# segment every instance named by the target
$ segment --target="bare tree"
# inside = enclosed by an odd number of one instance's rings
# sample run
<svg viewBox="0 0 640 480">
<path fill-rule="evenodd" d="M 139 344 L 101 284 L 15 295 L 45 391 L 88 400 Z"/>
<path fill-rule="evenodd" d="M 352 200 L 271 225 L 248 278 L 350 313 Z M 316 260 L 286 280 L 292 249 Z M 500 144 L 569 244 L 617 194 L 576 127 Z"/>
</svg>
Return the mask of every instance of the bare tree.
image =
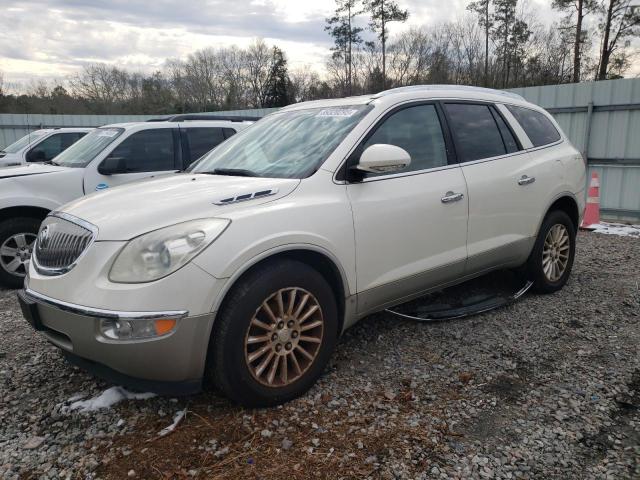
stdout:
<svg viewBox="0 0 640 480">
<path fill-rule="evenodd" d="M 409 15 L 408 10 L 402 10 L 394 0 L 366 0 L 364 3 L 365 8 L 369 13 L 371 18 L 370 27 L 377 35 L 381 45 L 382 55 L 382 88 L 385 88 L 386 80 L 386 45 L 388 37 L 388 24 L 392 22 L 405 22 Z"/>
<path fill-rule="evenodd" d="M 115 106 L 126 98 L 128 90 L 128 73 L 116 67 L 103 64 L 93 64 L 85 67 L 82 72 L 78 74 L 69 81 L 74 94 L 87 100 L 94 105 L 96 109 L 105 113 L 113 113 Z"/>
</svg>

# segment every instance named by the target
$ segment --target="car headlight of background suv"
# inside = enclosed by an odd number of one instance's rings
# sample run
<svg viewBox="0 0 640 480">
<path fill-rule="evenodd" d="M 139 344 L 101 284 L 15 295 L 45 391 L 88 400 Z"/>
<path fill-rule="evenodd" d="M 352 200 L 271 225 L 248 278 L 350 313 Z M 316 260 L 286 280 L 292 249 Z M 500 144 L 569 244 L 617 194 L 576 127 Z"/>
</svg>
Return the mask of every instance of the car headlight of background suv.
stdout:
<svg viewBox="0 0 640 480">
<path fill-rule="evenodd" d="M 167 276 L 184 266 L 222 234 L 231 221 L 226 219 L 211 218 L 190 221 L 159 229 L 132 239 L 125 246 L 119 254 L 113 264 L 109 274 L 110 281 L 117 283 L 144 283 L 154 281 Z"/>
</svg>

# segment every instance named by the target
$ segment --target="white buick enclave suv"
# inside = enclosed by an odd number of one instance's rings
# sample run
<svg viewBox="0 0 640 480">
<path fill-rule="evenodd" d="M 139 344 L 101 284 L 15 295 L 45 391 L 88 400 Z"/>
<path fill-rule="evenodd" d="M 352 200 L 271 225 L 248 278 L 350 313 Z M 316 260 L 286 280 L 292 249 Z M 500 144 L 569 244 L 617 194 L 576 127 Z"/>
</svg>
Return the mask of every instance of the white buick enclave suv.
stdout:
<svg viewBox="0 0 640 480">
<path fill-rule="evenodd" d="M 303 394 L 320 376 L 341 333 L 363 316 L 496 269 L 522 267 L 539 292 L 552 292 L 565 285 L 573 263 L 576 234 L 584 204 L 585 163 L 548 113 L 513 94 L 469 87 L 425 86 L 395 89 L 374 95 L 296 104 L 268 116 L 220 145 L 185 173 L 121 187 L 70 203 L 47 217 L 40 230 L 24 291 L 19 294 L 25 318 L 75 363 L 122 384 L 162 392 L 197 391 L 207 379 L 234 400 L 245 405 L 274 405 Z"/>
</svg>

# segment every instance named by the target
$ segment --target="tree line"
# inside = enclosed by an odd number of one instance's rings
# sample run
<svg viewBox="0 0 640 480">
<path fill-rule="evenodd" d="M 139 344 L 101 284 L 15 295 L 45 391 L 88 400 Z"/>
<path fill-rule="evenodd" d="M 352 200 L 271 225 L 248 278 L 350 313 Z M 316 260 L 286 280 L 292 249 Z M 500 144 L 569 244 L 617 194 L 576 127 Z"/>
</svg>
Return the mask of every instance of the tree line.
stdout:
<svg viewBox="0 0 640 480">
<path fill-rule="evenodd" d="M 517 0 L 472 0 L 467 6 L 467 14 L 454 21 L 411 28 L 393 36 L 389 34 L 389 24 L 406 22 L 411 13 L 394 0 L 336 0 L 335 12 L 326 21 L 325 30 L 334 42 L 322 74 L 312 67 L 289 69 L 285 51 L 258 38 L 246 48 L 236 46 L 198 50 L 183 59 L 168 59 L 162 69 L 148 75 L 105 64 L 89 64 L 79 73 L 63 82 L 51 83 L 41 81 L 29 86 L 20 95 L 4 88 L 0 72 L 0 112 L 11 113 L 122 114 L 160 114 L 284 106 L 295 102 L 376 92 L 388 88 L 418 84 L 464 84 L 504 88 L 620 78 L 628 71 L 637 52 L 632 42 L 640 32 L 640 8 L 631 5 L 632 0 L 553 0 L 552 6 L 560 15 L 560 20 L 549 26 L 542 25 L 536 13 Z"/>
</svg>

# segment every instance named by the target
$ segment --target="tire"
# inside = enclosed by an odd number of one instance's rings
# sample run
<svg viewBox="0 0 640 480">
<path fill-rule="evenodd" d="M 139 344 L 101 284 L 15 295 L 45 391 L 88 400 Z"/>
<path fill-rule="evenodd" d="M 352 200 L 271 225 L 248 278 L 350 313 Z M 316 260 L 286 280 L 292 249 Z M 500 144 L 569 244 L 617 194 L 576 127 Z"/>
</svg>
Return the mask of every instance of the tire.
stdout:
<svg viewBox="0 0 640 480">
<path fill-rule="evenodd" d="M 22 288 L 27 269 L 32 247 L 38 232 L 41 220 L 30 217 L 20 217 L 5 220 L 0 223 L 0 285 L 9 288 Z M 13 261 L 20 261 L 20 265 L 15 268 L 17 264 Z"/>
<path fill-rule="evenodd" d="M 266 263 L 251 271 L 234 285 L 225 300 L 213 327 L 205 375 L 225 396 L 246 407 L 266 407 L 280 404 L 301 396 L 316 382 L 326 366 L 337 341 L 338 321 L 336 301 L 332 290 L 322 275 L 308 265 L 298 261 L 286 259 Z M 314 358 L 310 360 L 302 353 L 302 349 Z M 260 369 L 269 357 L 270 361 Z M 280 294 L 283 302 L 277 301 Z M 269 316 L 268 309 L 275 315 Z"/>
<path fill-rule="evenodd" d="M 566 284 L 571 272 L 575 255 L 576 233 L 574 224 L 565 212 L 559 210 L 555 210 L 548 213 L 543 222 L 532 251 L 526 265 L 527 274 L 530 280 L 534 282 L 533 288 L 536 292 L 546 294 L 558 291 Z M 548 239 L 548 243 L 546 250 L 545 243 Z M 558 265 L 557 271 L 553 265 Z M 568 244 L 568 252 L 566 249 Z"/>
</svg>

